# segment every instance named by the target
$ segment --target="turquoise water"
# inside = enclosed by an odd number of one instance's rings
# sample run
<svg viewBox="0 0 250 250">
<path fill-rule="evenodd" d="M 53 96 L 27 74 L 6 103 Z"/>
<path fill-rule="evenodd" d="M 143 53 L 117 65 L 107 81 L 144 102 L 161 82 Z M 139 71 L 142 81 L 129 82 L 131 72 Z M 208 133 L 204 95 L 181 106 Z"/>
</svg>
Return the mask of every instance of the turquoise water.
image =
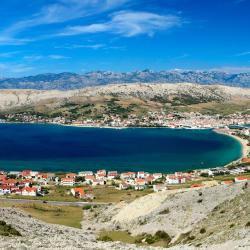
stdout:
<svg viewBox="0 0 250 250">
<path fill-rule="evenodd" d="M 172 171 L 221 166 L 239 158 L 241 155 L 241 144 L 233 138 L 207 130 L 175 129 L 159 128 L 161 129 L 151 128 L 108 129 L 98 128 L 82 128 L 51 125 L 19 124 L 0 124 L 0 169 L 9 170 L 13 170 L 30 169 L 44 171 L 67 171 L 96 170 L 102 168 L 110 170 L 124 171 L 131 170 L 137 171 L 142 170 L 152 172 L 172 172 Z"/>
</svg>

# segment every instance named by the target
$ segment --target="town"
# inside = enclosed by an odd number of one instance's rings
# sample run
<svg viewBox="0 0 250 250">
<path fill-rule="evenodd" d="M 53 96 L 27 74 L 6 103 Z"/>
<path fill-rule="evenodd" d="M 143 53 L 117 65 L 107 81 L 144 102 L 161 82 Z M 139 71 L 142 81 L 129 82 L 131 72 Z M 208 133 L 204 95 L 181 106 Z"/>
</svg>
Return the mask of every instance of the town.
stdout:
<svg viewBox="0 0 250 250">
<path fill-rule="evenodd" d="M 98 170 L 97 172 L 89 171 L 81 171 L 77 173 L 44 173 L 30 170 L 16 171 L 0 171 L 0 195 L 6 197 L 13 197 L 17 198 L 26 197 L 50 197 L 50 193 L 53 188 L 58 188 L 65 192 L 62 196 L 62 201 L 67 196 L 72 198 L 86 200 L 90 201 L 95 199 L 94 191 L 96 187 L 111 187 L 118 192 L 124 190 L 142 191 L 146 189 L 152 192 L 157 192 L 169 189 L 194 188 L 210 185 L 211 181 L 217 180 L 216 184 L 221 184 L 226 185 L 239 182 L 247 182 L 250 178 L 250 158 L 244 158 L 236 165 L 230 165 L 227 167 L 222 167 L 207 169 L 194 170 L 186 172 L 176 172 L 171 174 L 157 173 L 148 173 L 143 171 L 135 172 L 125 172 L 119 173 L 115 171 Z M 51 196 L 52 200 L 56 196 Z"/>
<path fill-rule="evenodd" d="M 167 113 L 163 111 L 159 112 L 149 112 L 145 115 L 139 116 L 135 114 L 129 114 L 126 118 L 121 116 L 117 114 L 103 114 L 101 118 L 91 118 L 71 119 L 64 117 L 47 117 L 43 115 L 39 114 L 35 114 L 26 112 L 22 113 L 17 113 L 1 115 L 1 119 L 0 122 L 13 122 L 36 123 L 47 123 L 68 125 L 92 127 L 157 127 L 180 128 L 219 128 L 228 126 L 233 125 L 242 125 L 250 123 L 250 114 L 246 111 L 243 113 L 238 112 L 233 114 L 223 116 L 218 114 L 211 115 L 203 114 L 196 112 L 173 112 Z"/>
</svg>

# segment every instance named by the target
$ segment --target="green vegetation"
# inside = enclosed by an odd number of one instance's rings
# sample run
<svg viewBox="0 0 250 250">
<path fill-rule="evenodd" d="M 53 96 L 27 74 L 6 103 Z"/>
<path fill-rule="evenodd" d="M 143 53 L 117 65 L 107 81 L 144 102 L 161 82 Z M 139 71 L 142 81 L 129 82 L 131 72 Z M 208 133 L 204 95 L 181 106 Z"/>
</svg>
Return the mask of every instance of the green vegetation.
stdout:
<svg viewBox="0 0 250 250">
<path fill-rule="evenodd" d="M 81 208 L 84 210 L 88 210 L 92 208 L 92 206 L 90 205 L 86 205 Z"/>
<path fill-rule="evenodd" d="M 245 226 L 248 227 L 250 227 L 250 221 L 248 222 L 247 222 Z"/>
<path fill-rule="evenodd" d="M 22 235 L 18 232 L 20 231 L 18 231 L 10 225 L 6 224 L 6 222 L 4 221 L 0 221 L 0 235 L 3 236 L 20 236 Z"/>
<path fill-rule="evenodd" d="M 84 190 L 88 193 L 89 192 L 93 193 L 93 194 L 95 198 L 95 202 L 113 203 L 121 201 L 125 201 L 130 202 L 136 199 L 137 198 L 144 196 L 153 192 L 153 190 L 151 189 L 147 189 L 140 191 L 136 191 L 131 189 L 127 190 L 118 190 L 114 188 L 116 187 L 110 186 L 102 186 L 90 187 L 86 186 Z"/>
<path fill-rule="evenodd" d="M 169 208 L 167 208 L 159 212 L 160 215 L 168 214 L 170 212 Z"/>
<path fill-rule="evenodd" d="M 26 212 L 35 218 L 51 224 L 58 224 L 77 228 L 81 228 L 81 224 L 83 213 L 82 208 L 80 207 L 66 206 L 54 206 L 46 204 L 29 203 L 21 204 L 16 204 L 13 206 L 13 202 L 7 202 L 3 201 L 5 202 L 1 202 L 1 207 L 13 207 L 17 208 Z"/>
<path fill-rule="evenodd" d="M 103 241 L 119 241 L 125 243 L 143 245 L 148 245 L 166 247 L 168 246 L 171 240 L 171 238 L 166 232 L 162 231 L 157 231 L 154 235 L 148 234 L 143 234 L 136 236 L 131 236 L 129 232 L 125 231 L 104 231 L 102 232 L 101 232 L 98 238 L 98 240 Z"/>
</svg>

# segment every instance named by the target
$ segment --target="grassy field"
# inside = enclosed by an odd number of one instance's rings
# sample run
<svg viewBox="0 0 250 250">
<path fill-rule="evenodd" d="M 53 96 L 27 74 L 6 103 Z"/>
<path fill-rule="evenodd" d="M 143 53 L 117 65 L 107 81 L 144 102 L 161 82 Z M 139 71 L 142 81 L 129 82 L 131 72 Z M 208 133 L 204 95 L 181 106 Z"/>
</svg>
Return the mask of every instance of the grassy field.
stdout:
<svg viewBox="0 0 250 250">
<path fill-rule="evenodd" d="M 83 213 L 83 211 L 81 207 L 62 206 L 54 206 L 46 204 L 34 204 L 36 203 L 17 204 L 13 205 L 13 202 L 5 202 L 5 201 L 0 203 L 1 208 L 2 207 L 14 207 L 20 209 L 25 212 L 26 212 L 35 218 L 51 224 L 58 224 L 77 228 L 81 228 L 81 224 Z"/>
<path fill-rule="evenodd" d="M 99 235 L 98 240 L 103 241 L 119 241 L 125 243 L 132 244 L 136 244 L 142 246 L 148 245 L 156 247 L 167 247 L 170 241 L 170 238 L 165 232 L 161 231 L 157 231 L 159 232 L 154 235 L 146 234 L 135 236 L 130 235 L 127 231 L 102 231 Z"/>
<path fill-rule="evenodd" d="M 119 202 L 122 201 L 127 201 L 129 202 L 135 200 L 135 199 L 146 195 L 153 192 L 153 190 L 151 189 L 146 189 L 142 191 L 128 190 L 118 190 L 114 188 L 116 187 L 110 186 L 98 186 L 93 188 L 89 187 L 86 187 L 86 191 L 88 192 L 89 191 L 93 193 L 95 197 L 96 197 L 94 201 L 96 202 L 113 203 Z"/>
</svg>

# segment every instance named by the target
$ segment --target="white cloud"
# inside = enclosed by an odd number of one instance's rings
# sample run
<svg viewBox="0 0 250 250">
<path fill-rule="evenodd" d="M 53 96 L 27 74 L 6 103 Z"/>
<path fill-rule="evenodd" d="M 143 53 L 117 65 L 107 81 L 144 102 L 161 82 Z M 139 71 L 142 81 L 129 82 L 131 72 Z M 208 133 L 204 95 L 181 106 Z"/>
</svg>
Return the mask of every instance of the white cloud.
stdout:
<svg viewBox="0 0 250 250">
<path fill-rule="evenodd" d="M 245 56 L 250 55 L 250 51 L 244 51 L 246 52 L 242 52 L 235 55 L 236 56 Z"/>
<path fill-rule="evenodd" d="M 68 27 L 62 32 L 57 35 L 62 36 L 69 36 L 89 33 L 93 33 L 108 32 L 118 34 L 122 36 L 129 37 L 144 34 L 151 36 L 157 31 L 162 30 L 167 30 L 171 28 L 181 26 L 183 21 L 179 16 L 171 15 L 161 15 L 149 12 L 129 11 L 121 11 L 113 14 L 110 21 L 106 22 L 80 26 L 74 26 Z"/>
<path fill-rule="evenodd" d="M 244 66 L 221 66 L 223 67 L 213 68 L 209 70 L 212 71 L 219 71 L 223 72 L 236 74 L 239 73 L 246 73 L 250 72 L 250 67 Z"/>
<path fill-rule="evenodd" d="M 0 37 L 0 44 L 15 45 L 19 45 L 24 44 L 30 41 L 30 40 L 16 38 L 16 35 L 26 30 L 37 26 L 44 25 L 54 24 L 67 22 L 76 19 L 84 17 L 89 16 L 111 10 L 123 5 L 130 0 L 59 0 L 53 4 L 45 5 L 39 12 L 34 14 L 29 18 L 17 22 L 12 25 L 1 32 Z"/>
<path fill-rule="evenodd" d="M 49 55 L 48 58 L 58 60 L 64 59 L 68 59 L 71 58 L 66 56 L 53 54 L 51 55 Z"/>
<path fill-rule="evenodd" d="M 40 55 L 30 55 L 28 56 L 24 56 L 23 59 L 31 61 L 35 61 L 40 60 L 44 58 L 44 56 Z"/>
<path fill-rule="evenodd" d="M 18 51 L 9 51 L 11 52 L 6 52 L 0 53 L 0 58 L 10 58 L 22 52 Z"/>
<path fill-rule="evenodd" d="M 0 64 L 0 71 L 5 71 L 3 72 L 8 71 L 9 73 L 13 73 L 15 74 L 28 72 L 33 70 L 34 68 L 31 66 L 24 64 L 13 64 L 5 63 L 7 64 L 1 63 Z"/>
<path fill-rule="evenodd" d="M 61 46 L 57 46 L 54 48 L 61 49 L 78 49 L 82 48 L 93 49 L 95 50 L 100 49 L 106 47 L 106 45 L 104 44 L 72 44 L 70 45 Z"/>
</svg>

